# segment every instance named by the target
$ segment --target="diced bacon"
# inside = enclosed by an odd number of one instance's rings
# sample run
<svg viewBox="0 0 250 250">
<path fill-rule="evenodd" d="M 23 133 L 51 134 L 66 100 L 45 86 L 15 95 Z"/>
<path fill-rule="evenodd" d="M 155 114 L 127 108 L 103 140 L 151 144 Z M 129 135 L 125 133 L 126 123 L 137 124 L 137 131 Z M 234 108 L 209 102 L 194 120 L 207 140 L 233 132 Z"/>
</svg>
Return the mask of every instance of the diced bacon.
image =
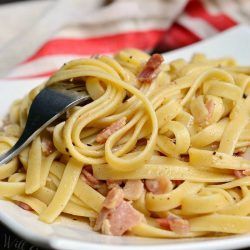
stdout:
<svg viewBox="0 0 250 250">
<path fill-rule="evenodd" d="M 250 147 L 249 147 L 243 152 L 245 153 L 241 154 L 241 158 L 242 157 L 247 160 L 250 160 Z"/>
<path fill-rule="evenodd" d="M 233 170 L 233 173 L 235 177 L 239 179 L 245 177 L 246 176 L 250 176 L 250 169 L 246 169 L 248 170 Z"/>
<path fill-rule="evenodd" d="M 113 209 L 119 206 L 123 200 L 124 198 L 124 193 L 122 189 L 120 188 L 113 188 L 113 189 L 109 191 L 106 197 L 106 198 L 103 203 L 103 207 L 109 209 Z"/>
<path fill-rule="evenodd" d="M 103 203 L 103 206 L 97 218 L 96 223 L 93 229 L 97 231 L 101 230 L 105 234 L 114 235 L 119 236 L 124 234 L 128 230 L 139 223 L 143 220 L 143 216 L 136 210 L 132 206 L 129 202 L 123 200 L 124 196 L 122 189 L 118 188 L 113 188 L 108 194 L 106 198 Z"/>
<path fill-rule="evenodd" d="M 159 67 L 164 60 L 162 56 L 159 54 L 153 54 L 149 59 L 138 76 L 138 78 L 139 82 L 144 83 L 151 83 L 153 79 L 157 76 L 158 70 Z"/>
<path fill-rule="evenodd" d="M 155 219 L 156 221 L 160 226 L 160 227 L 164 228 L 162 229 L 170 230 L 169 220 L 166 218 L 157 218 Z"/>
<path fill-rule="evenodd" d="M 102 227 L 103 221 L 107 219 L 109 214 L 111 213 L 111 210 L 104 207 L 103 207 L 100 212 L 98 216 L 93 229 L 96 231 L 102 230 L 101 229 Z"/>
<path fill-rule="evenodd" d="M 199 126 L 204 127 L 210 124 L 210 121 L 212 117 L 215 107 L 215 104 L 213 100 L 208 100 L 205 105 L 206 108 L 208 112 L 209 113 L 205 116 L 200 116 L 196 118 L 196 122 L 197 122 Z"/>
<path fill-rule="evenodd" d="M 15 201 L 16 205 L 17 205 L 23 209 L 29 211 L 33 211 L 33 209 L 27 204 L 23 202 L 19 201 Z"/>
<path fill-rule="evenodd" d="M 190 230 L 190 226 L 188 220 L 186 220 L 176 216 L 173 216 L 169 215 L 168 218 L 169 222 L 169 226 L 172 231 L 178 234 L 179 234 L 183 235 L 188 233 Z"/>
<path fill-rule="evenodd" d="M 176 233 L 176 234 L 180 234 L 182 235 L 187 234 L 190 230 L 190 228 L 188 220 L 186 220 L 174 215 L 168 215 L 167 218 L 157 218 L 156 220 L 162 228 L 167 229 L 165 230 L 170 230 Z"/>
<path fill-rule="evenodd" d="M 119 206 L 114 209 L 112 209 L 102 208 L 102 209 L 96 221 L 96 223 L 94 227 L 94 230 L 99 231 L 100 229 L 102 233 L 110 235 L 120 236 L 122 235 L 131 228 L 136 225 L 143 221 L 143 215 L 138 212 L 138 211 L 134 209 L 130 203 L 125 201 L 122 201 L 122 202 Z"/>
<path fill-rule="evenodd" d="M 247 175 L 245 175 L 243 170 L 233 170 L 233 173 L 235 177 L 239 179 L 244 177 Z"/>
<path fill-rule="evenodd" d="M 108 218 L 110 225 L 110 231 L 112 235 L 119 236 L 123 235 L 124 233 L 141 222 L 143 219 L 143 215 L 138 212 L 138 211 L 134 209 L 130 203 L 125 201 L 121 201 L 123 202 L 113 211 L 111 213 L 108 217 Z"/>
<path fill-rule="evenodd" d="M 171 181 L 167 178 L 163 176 L 162 176 L 155 179 L 149 180 L 145 180 L 145 183 L 146 189 L 154 194 L 161 194 L 166 193 L 172 190 L 173 189 L 173 185 Z"/>
<path fill-rule="evenodd" d="M 213 100 L 209 100 L 205 105 L 208 111 L 208 115 L 207 118 L 208 121 L 211 117 L 214 111 L 215 107 L 215 102 L 214 104 Z"/>
<path fill-rule="evenodd" d="M 42 137 L 41 141 L 41 145 L 43 153 L 47 156 L 51 154 L 55 151 L 55 147 L 53 143 L 53 140 L 50 138 L 46 137 Z"/>
<path fill-rule="evenodd" d="M 104 144 L 109 137 L 114 133 L 126 125 L 126 122 L 127 118 L 125 117 L 122 118 L 113 123 L 109 126 L 101 131 L 97 136 L 96 138 L 96 142 L 101 143 L 99 144 Z"/>
<path fill-rule="evenodd" d="M 102 183 L 102 182 L 95 177 L 93 175 L 91 172 L 87 171 L 88 170 L 84 167 L 82 170 L 81 175 L 80 174 L 81 179 L 82 179 L 87 182 L 87 184 L 94 188 L 99 188 Z"/>
<path fill-rule="evenodd" d="M 243 148 L 240 150 L 236 151 L 236 153 L 234 155 L 242 157 L 247 160 L 250 160 L 250 148 Z M 242 178 L 246 176 L 250 176 L 250 169 L 246 169 L 248 170 L 233 170 L 233 173 L 235 177 L 239 179 L 240 178 Z"/>
<path fill-rule="evenodd" d="M 99 185 L 99 187 L 97 187 L 97 191 L 103 195 L 106 196 L 109 190 L 106 184 L 105 183 L 101 183 L 103 184 Z"/>
<path fill-rule="evenodd" d="M 144 189 L 144 185 L 142 181 L 140 180 L 128 180 L 125 185 L 123 189 L 124 193 L 124 195 L 125 199 L 133 201 L 139 199 L 142 194 Z"/>
</svg>

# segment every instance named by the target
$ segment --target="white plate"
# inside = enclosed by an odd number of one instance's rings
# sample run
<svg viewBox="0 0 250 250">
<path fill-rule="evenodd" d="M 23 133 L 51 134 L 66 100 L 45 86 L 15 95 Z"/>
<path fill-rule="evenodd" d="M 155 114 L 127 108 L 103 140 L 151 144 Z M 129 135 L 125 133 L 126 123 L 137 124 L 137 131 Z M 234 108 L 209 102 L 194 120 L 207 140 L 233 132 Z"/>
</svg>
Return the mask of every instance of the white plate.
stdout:
<svg viewBox="0 0 250 250">
<path fill-rule="evenodd" d="M 250 246 L 250 235 L 235 236 L 219 238 L 206 238 L 181 240 L 154 239 L 135 237 L 116 237 L 101 235 L 92 231 L 87 224 L 65 218 L 61 218 L 54 223 L 49 225 L 38 221 L 37 216 L 18 207 L 6 201 L 0 201 L 0 219 L 4 224 L 20 236 L 33 243 L 58 249 L 71 249 L 80 250 L 84 249 L 95 250 L 116 250 L 114 249 L 129 250 L 133 249 L 140 250 L 145 249 L 166 250 L 175 249 L 192 250 L 201 249 L 205 250 L 216 249 L 232 249 Z M 167 61 L 180 57 L 188 59 L 195 52 L 201 52 L 206 54 L 210 57 L 231 56 L 235 57 L 241 64 L 250 65 L 250 28 L 246 27 L 237 27 L 228 31 L 213 38 L 197 44 L 165 54 L 165 57 Z M 42 81 L 42 79 L 38 80 L 12 81 L 0 81 L 0 116 L 6 113 L 11 102 L 17 98 L 21 97 L 30 89 Z"/>
</svg>

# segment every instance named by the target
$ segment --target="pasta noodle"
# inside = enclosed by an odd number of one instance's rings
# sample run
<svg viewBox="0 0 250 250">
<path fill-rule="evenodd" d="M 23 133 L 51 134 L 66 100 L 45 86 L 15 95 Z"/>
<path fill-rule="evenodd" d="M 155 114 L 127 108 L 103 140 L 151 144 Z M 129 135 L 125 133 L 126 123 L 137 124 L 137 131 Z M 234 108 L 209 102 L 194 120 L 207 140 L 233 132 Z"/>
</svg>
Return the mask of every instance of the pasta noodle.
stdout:
<svg viewBox="0 0 250 250">
<path fill-rule="evenodd" d="M 36 213 L 41 221 L 52 223 L 61 215 L 70 215 L 89 218 L 90 224 L 96 230 L 106 234 L 121 235 L 127 232 L 143 237 L 172 238 L 211 236 L 219 234 L 240 234 L 250 232 L 250 164 L 248 148 L 250 141 L 250 74 L 247 67 L 239 66 L 233 58 L 208 59 L 202 54 L 195 54 L 189 62 L 181 58 L 171 62 L 163 62 L 163 58 L 158 54 L 150 55 L 135 49 L 127 49 L 119 52 L 112 57 L 103 56 L 87 59 L 79 59 L 66 63 L 45 83 L 34 89 L 22 99 L 14 102 L 0 131 L 0 153 L 4 153 L 14 145 L 24 128 L 30 106 L 35 97 L 45 86 L 60 82 L 75 82 L 84 84 L 93 101 L 85 106 L 80 105 L 69 110 L 64 118 L 56 121 L 47 128 L 27 147 L 14 159 L 0 167 L 0 197 L 15 203 L 22 208 Z"/>
</svg>

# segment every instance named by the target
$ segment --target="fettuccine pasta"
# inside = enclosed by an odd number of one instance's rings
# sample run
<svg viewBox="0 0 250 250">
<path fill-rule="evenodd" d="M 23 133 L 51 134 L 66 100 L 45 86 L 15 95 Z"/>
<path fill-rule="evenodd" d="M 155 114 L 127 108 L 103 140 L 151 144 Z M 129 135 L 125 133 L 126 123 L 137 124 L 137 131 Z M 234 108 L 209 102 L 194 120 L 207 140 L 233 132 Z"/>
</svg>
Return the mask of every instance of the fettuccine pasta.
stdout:
<svg viewBox="0 0 250 250">
<path fill-rule="evenodd" d="M 13 146 L 23 131 L 31 103 L 44 86 L 61 82 L 65 84 L 74 82 L 83 83 L 92 99 L 90 103 L 84 106 L 79 105 L 68 111 L 64 117 L 59 119 L 48 127 L 26 148 L 14 159 L 0 167 L 0 197 L 13 202 L 23 209 L 36 213 L 41 221 L 52 224 L 59 216 L 87 217 L 94 230 L 113 235 L 131 234 L 144 237 L 177 238 L 250 233 L 250 164 L 248 148 L 250 144 L 250 68 L 239 66 L 233 58 L 225 58 L 209 60 L 202 54 L 195 54 L 189 62 L 182 59 L 169 62 L 157 54 L 151 56 L 141 51 L 133 49 L 127 49 L 119 52 L 112 57 L 103 56 L 87 59 L 79 59 L 66 63 L 45 83 L 32 90 L 27 96 L 14 102 L 7 117 L 3 122 L 0 134 L 0 152 L 4 153 Z"/>
</svg>

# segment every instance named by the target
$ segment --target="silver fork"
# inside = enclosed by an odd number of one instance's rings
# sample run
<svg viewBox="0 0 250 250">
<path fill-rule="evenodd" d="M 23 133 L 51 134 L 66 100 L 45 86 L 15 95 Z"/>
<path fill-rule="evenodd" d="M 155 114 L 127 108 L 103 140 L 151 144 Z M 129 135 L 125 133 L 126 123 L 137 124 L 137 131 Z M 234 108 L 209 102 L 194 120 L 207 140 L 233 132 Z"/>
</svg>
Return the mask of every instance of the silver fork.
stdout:
<svg viewBox="0 0 250 250">
<path fill-rule="evenodd" d="M 46 87 L 35 97 L 30 108 L 27 120 L 25 127 L 21 136 L 14 146 L 7 152 L 0 156 L 0 165 L 8 162 L 20 153 L 24 147 L 25 147 L 46 127 L 58 118 L 63 114 L 69 109 L 78 104 L 86 104 L 92 101 L 86 90 L 86 89 L 82 82 L 81 84 L 72 82 L 61 82 Z"/>
</svg>

